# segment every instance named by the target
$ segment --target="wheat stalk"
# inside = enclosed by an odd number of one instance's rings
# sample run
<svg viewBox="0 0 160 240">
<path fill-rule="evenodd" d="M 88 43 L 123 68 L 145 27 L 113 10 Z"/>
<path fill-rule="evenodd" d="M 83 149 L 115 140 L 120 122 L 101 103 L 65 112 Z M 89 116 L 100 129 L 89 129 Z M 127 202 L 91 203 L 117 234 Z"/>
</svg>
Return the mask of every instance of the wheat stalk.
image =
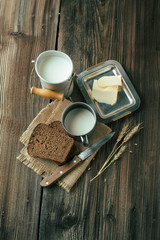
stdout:
<svg viewBox="0 0 160 240">
<path fill-rule="evenodd" d="M 121 147 L 117 154 L 116 153 L 112 161 L 116 161 L 118 158 L 119 160 L 119 158 L 126 149 L 127 147 L 127 145 L 125 145 Z"/>
<path fill-rule="evenodd" d="M 129 128 L 129 122 L 128 122 L 124 123 L 124 124 L 120 133 L 112 150 L 110 154 L 105 162 L 101 168 L 99 172 L 101 172 L 109 162 L 113 155 L 117 152 L 120 147 L 119 146 L 116 150 L 116 148 L 118 144 L 123 138 L 126 134 L 127 132 L 128 134 Z"/>
<path fill-rule="evenodd" d="M 125 145 L 121 147 L 117 154 L 116 153 L 112 161 L 110 161 L 110 163 L 102 170 L 104 171 L 113 163 L 119 159 L 126 149 L 128 147 Z M 101 173 L 102 173 L 102 172 L 101 171 Z"/>
<path fill-rule="evenodd" d="M 140 123 L 134 127 L 124 138 L 122 144 L 123 144 L 129 141 L 135 133 L 136 133 L 141 129 L 140 125 L 141 127 L 142 123 Z"/>
<path fill-rule="evenodd" d="M 129 130 L 129 122 L 128 122 L 124 124 L 120 133 L 117 139 L 117 143 L 120 142 L 125 135 Z"/>
<path fill-rule="evenodd" d="M 90 180 L 91 182 L 107 169 L 112 163 L 119 159 L 119 158 L 125 150 L 127 146 L 125 145 L 124 144 L 128 142 L 133 136 L 134 135 L 138 132 L 139 132 L 142 127 L 141 128 L 142 123 L 140 123 L 138 124 L 129 131 L 129 123 L 128 123 L 124 125 L 120 133 L 112 150 L 105 162 L 95 177 L 94 177 Z M 122 141 L 120 145 L 117 148 L 118 143 L 120 143 L 120 141 Z M 123 142 L 122 140 L 123 138 Z M 112 158 L 113 156 L 113 160 Z"/>
<path fill-rule="evenodd" d="M 97 175 L 90 180 L 90 182 L 91 182 L 101 174 L 113 163 L 117 160 L 118 160 L 125 150 L 127 146 L 125 145 L 121 147 L 117 154 L 115 154 L 113 160 L 109 161 L 111 162 L 104 168 L 100 170 L 102 171 L 99 171 Z"/>
</svg>

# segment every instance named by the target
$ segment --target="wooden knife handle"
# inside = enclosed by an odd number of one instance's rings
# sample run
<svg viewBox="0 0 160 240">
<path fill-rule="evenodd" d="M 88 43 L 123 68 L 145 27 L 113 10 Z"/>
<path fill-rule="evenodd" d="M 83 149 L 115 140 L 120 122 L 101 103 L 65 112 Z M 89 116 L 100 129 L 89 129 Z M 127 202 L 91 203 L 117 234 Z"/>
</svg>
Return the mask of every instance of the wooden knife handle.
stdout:
<svg viewBox="0 0 160 240">
<path fill-rule="evenodd" d="M 57 169 L 52 175 L 43 179 L 40 184 L 42 187 L 46 187 L 49 186 L 59 179 L 67 173 L 76 166 L 82 161 L 78 156 L 76 156 L 69 162 L 68 162 L 62 166 L 58 168 Z"/>
<path fill-rule="evenodd" d="M 45 89 L 37 88 L 33 86 L 31 89 L 31 94 L 35 94 L 40 96 L 43 97 L 53 99 L 57 99 L 61 101 L 65 100 L 64 99 L 64 93 L 60 93 L 47 89 Z"/>
</svg>

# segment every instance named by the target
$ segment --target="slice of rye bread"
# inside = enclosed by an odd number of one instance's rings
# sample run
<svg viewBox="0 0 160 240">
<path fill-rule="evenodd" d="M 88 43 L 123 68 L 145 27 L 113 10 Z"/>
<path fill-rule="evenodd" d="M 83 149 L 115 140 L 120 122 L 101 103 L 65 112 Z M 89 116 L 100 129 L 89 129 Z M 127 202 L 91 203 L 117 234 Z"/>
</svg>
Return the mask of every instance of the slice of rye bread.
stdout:
<svg viewBox="0 0 160 240">
<path fill-rule="evenodd" d="M 56 131 L 57 131 L 66 135 L 68 135 L 68 134 L 64 128 L 63 127 L 61 121 L 53 121 L 55 122 L 51 122 L 48 126 L 52 128 Z M 69 160 L 75 156 L 75 155 L 79 154 L 79 151 L 76 145 L 74 143 L 74 145 L 71 150 L 69 154 L 68 153 L 68 158 Z"/>
<path fill-rule="evenodd" d="M 61 122 L 59 121 L 53 121 L 55 122 L 51 122 L 48 126 L 54 129 L 54 130 L 59 132 L 60 133 L 64 133 L 62 134 L 68 135 L 68 134 L 63 127 Z"/>
<path fill-rule="evenodd" d="M 72 154 L 74 147 L 74 139 L 69 136 L 68 135 L 68 134 L 61 133 L 53 128 L 45 124 L 41 123 L 35 127 L 35 128 L 32 133 L 27 147 L 28 153 L 31 157 L 37 157 L 45 159 L 52 160 L 61 165 L 62 164 L 69 160 L 69 159 L 72 155 Z"/>
</svg>

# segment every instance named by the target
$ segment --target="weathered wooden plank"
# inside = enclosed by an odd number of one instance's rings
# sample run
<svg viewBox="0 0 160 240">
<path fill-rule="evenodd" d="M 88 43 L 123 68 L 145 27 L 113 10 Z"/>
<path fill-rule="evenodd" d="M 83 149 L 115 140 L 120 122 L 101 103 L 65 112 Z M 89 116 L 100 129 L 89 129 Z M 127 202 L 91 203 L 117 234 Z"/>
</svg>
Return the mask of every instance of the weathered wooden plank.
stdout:
<svg viewBox="0 0 160 240">
<path fill-rule="evenodd" d="M 96 174 L 98 170 L 113 147 L 114 140 L 101 149 L 96 158 L 91 165 L 91 170 L 85 172 L 72 191 L 68 194 L 58 187 L 54 186 L 49 189 L 44 189 L 42 204 L 40 224 L 40 239 L 71 239 L 69 240 L 85 239 L 89 240 L 96 239 L 100 240 L 113 239 L 160 239 L 159 216 L 159 199 L 160 191 L 158 186 L 160 178 L 158 172 L 160 166 L 159 155 L 159 129 L 158 125 L 159 109 L 159 82 L 158 78 L 159 68 L 159 56 L 158 13 L 159 5 L 158 1 L 143 1 L 137 2 L 132 0 L 128 1 L 62 1 L 61 6 L 58 45 L 58 49 L 67 53 L 73 61 L 75 71 L 79 73 L 91 66 L 107 59 L 114 59 L 120 62 L 124 67 L 141 97 L 142 101 L 141 108 L 130 116 L 126 117 L 134 125 L 139 122 L 143 121 L 144 129 L 135 138 L 131 140 L 128 150 L 117 164 L 110 167 L 105 173 L 92 183 L 88 180 Z M 116 131 L 120 130 L 126 119 L 122 119 L 109 125 Z M 75 89 L 73 97 L 75 99 L 81 98 L 79 91 Z"/>
<path fill-rule="evenodd" d="M 159 200 L 160 196 L 159 183 L 160 179 L 159 172 L 160 163 L 159 158 L 159 69 L 159 17 L 158 12 L 160 8 L 158 1 L 103 1 L 61 1 L 61 13 L 59 17 L 60 1 L 15 1 L 9 2 L 2 0 L 1 4 L 0 53 L 1 107 L 0 112 L 1 116 L 0 120 L 1 130 L 0 141 L 1 149 L 0 172 L 0 239 L 7 239 L 102 239 L 160 239 L 159 216 Z M 46 49 L 56 48 L 55 46 L 69 55 L 73 59 L 74 68 L 77 73 L 99 62 L 109 59 L 115 59 L 121 62 L 139 93 L 143 102 L 140 109 L 127 118 L 135 124 L 139 121 L 144 121 L 144 130 L 130 142 L 129 149 L 134 153 L 126 152 L 118 163 L 110 167 L 105 173 L 92 183 L 89 182 L 90 178 L 95 175 L 113 146 L 113 140 L 100 150 L 90 167 L 91 171 L 87 170 L 69 194 L 55 185 L 41 192 L 39 184 L 41 178 L 15 160 L 22 146 L 19 142 L 19 137 L 39 111 L 49 101 L 35 96 L 30 96 L 28 88 L 28 82 L 32 66 L 31 61 L 41 52 Z M 120 129 L 125 119 L 109 124 L 116 132 Z M 76 87 L 73 95 L 73 99 L 83 99 Z M 60 17 L 60 22 L 58 36 L 58 42 L 56 42 L 58 18 Z M 135 147 L 134 143 L 139 143 Z"/>
<path fill-rule="evenodd" d="M 37 239 L 39 223 L 39 216 L 41 200 L 41 189 L 39 184 L 41 179 L 32 171 L 17 161 L 16 159 L 22 147 L 19 141 L 19 137 L 31 121 L 44 106 L 48 103 L 48 99 L 43 99 L 36 96 L 31 96 L 29 92 L 29 78 L 32 67 L 31 60 L 35 59 L 41 52 L 47 49 L 54 49 L 56 45 L 57 29 L 59 14 L 60 1 L 20 1 L 1 1 L 0 16 L 1 14 L 0 43 L 0 81 L 1 93 L 0 124 L 1 130 L 0 141 L 1 149 L 0 172 L 1 179 L 0 182 L 0 239 Z M 39 82 L 33 82 L 38 86 L 40 86 Z"/>
</svg>

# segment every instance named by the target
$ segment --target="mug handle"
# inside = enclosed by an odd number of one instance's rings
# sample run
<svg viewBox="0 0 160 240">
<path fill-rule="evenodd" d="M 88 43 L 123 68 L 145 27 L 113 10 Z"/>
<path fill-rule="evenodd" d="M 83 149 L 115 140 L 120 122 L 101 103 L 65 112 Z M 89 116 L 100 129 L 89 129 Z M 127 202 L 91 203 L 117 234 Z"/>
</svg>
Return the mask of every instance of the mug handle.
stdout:
<svg viewBox="0 0 160 240">
<path fill-rule="evenodd" d="M 86 148 L 89 144 L 87 135 L 83 135 L 81 136 L 80 136 L 82 143 Z"/>
<path fill-rule="evenodd" d="M 63 101 L 64 99 L 64 93 L 60 93 L 52 91 L 53 90 L 45 89 L 37 88 L 33 86 L 32 85 L 30 93 L 33 94 L 35 94 L 45 98 L 56 99 L 60 101 Z"/>
</svg>

